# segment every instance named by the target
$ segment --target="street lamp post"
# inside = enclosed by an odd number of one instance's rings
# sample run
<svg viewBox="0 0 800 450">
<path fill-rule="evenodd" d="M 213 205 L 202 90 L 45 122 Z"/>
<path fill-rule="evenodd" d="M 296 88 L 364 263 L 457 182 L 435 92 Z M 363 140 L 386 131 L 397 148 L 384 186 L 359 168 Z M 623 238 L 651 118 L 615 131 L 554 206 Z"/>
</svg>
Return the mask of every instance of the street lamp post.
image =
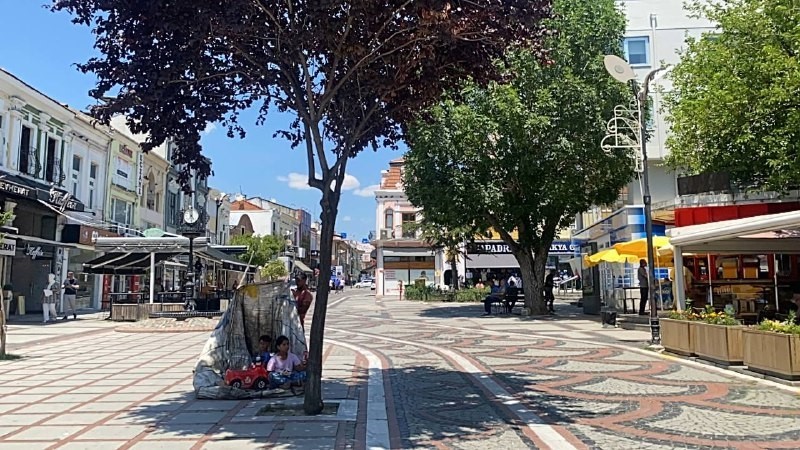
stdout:
<svg viewBox="0 0 800 450">
<path fill-rule="evenodd" d="M 660 324 L 655 300 L 656 294 L 653 288 L 655 284 L 655 267 L 653 242 L 652 201 L 650 192 L 648 162 L 646 142 L 647 138 L 647 109 L 650 83 L 654 81 L 659 73 L 665 74 L 667 67 L 662 67 L 651 70 L 645 77 L 643 82 L 640 86 L 636 80 L 636 74 L 628 63 L 620 57 L 613 55 L 607 55 L 604 59 L 605 66 L 610 75 L 618 81 L 626 84 L 630 82 L 636 98 L 638 118 L 639 147 L 641 160 L 642 183 L 647 251 L 650 315 L 651 341 L 651 348 L 657 349 L 661 348 Z"/>
</svg>

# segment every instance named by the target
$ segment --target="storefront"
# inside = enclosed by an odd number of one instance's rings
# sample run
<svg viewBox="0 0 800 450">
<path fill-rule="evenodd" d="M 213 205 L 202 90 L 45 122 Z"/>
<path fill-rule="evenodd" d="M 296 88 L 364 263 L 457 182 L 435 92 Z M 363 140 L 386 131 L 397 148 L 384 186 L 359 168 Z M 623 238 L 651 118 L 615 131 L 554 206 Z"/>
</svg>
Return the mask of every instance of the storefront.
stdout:
<svg viewBox="0 0 800 450">
<path fill-rule="evenodd" d="M 478 241 L 467 245 L 466 272 L 465 278 L 468 285 L 473 285 L 480 281 L 484 283 L 491 279 L 506 279 L 512 275 L 519 276 L 519 265 L 508 244 L 502 241 L 492 240 L 494 241 Z M 580 253 L 580 243 L 576 241 L 554 241 L 550 248 L 546 265 L 546 269 L 557 269 L 565 272 L 571 276 L 572 270 L 568 261 Z"/>
<path fill-rule="evenodd" d="M 407 248 L 382 248 L 378 250 L 379 254 L 376 284 L 378 295 L 400 295 L 400 288 L 414 283 L 418 280 L 424 281 L 426 285 L 435 285 L 435 277 L 437 272 L 435 252 L 429 248 L 409 247 Z"/>
<path fill-rule="evenodd" d="M 82 288 L 78 293 L 76 307 L 100 309 L 102 295 L 103 281 L 101 276 L 84 271 L 84 264 L 100 256 L 102 252 L 94 250 L 94 243 L 98 237 L 115 237 L 119 235 L 111 231 L 85 225 L 75 224 L 65 224 L 62 230 L 61 242 L 68 244 L 76 244 L 76 248 L 70 248 L 66 249 L 67 272 L 73 272 Z"/>
<path fill-rule="evenodd" d="M 53 274 L 61 281 L 67 272 L 64 264 L 65 250 L 77 246 L 63 243 L 58 239 L 59 215 L 66 211 L 83 211 L 84 207 L 81 202 L 73 198 L 66 192 L 29 179 L 0 171 L 0 197 L 4 211 L 14 212 L 14 221 L 8 225 L 19 232 L 15 237 L 7 236 L 3 243 L 4 251 L 2 273 L 4 277 L 3 287 L 10 287 L 15 299 L 24 295 L 25 313 L 41 311 L 41 296 L 48 279 L 48 274 Z M 12 313 L 20 312 L 16 301 L 12 303 Z"/>
</svg>

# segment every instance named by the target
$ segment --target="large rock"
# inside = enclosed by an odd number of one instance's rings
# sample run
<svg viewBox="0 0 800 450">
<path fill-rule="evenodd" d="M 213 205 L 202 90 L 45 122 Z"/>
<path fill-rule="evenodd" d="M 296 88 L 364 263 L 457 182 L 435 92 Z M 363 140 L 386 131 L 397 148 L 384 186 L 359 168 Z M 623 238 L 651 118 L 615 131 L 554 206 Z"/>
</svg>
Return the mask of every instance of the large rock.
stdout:
<svg viewBox="0 0 800 450">
<path fill-rule="evenodd" d="M 282 334 L 290 339 L 291 351 L 302 359 L 307 348 L 304 332 L 294 302 L 289 293 L 289 286 L 285 281 L 247 285 L 239 289 L 207 341 L 195 367 L 193 383 L 197 397 L 209 399 L 231 399 L 254 398 L 289 395 L 286 391 L 279 389 L 260 392 L 242 390 L 223 385 L 224 372 L 229 368 L 241 368 L 250 364 L 252 355 L 257 352 L 259 336 L 270 335 L 274 340 Z"/>
</svg>

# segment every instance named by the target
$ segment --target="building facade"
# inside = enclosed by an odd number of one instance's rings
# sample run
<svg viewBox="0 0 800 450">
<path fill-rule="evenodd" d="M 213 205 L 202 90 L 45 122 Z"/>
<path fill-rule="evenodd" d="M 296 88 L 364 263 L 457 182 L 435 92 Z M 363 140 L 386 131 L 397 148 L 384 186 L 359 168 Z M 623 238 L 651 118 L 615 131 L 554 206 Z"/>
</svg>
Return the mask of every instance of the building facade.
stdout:
<svg viewBox="0 0 800 450">
<path fill-rule="evenodd" d="M 207 227 L 207 235 L 211 240 L 211 242 L 217 245 L 228 245 L 230 241 L 230 217 L 232 204 L 230 200 L 229 195 L 215 188 L 209 188 L 209 199 L 207 203 L 207 211 L 209 219 Z"/>
</svg>

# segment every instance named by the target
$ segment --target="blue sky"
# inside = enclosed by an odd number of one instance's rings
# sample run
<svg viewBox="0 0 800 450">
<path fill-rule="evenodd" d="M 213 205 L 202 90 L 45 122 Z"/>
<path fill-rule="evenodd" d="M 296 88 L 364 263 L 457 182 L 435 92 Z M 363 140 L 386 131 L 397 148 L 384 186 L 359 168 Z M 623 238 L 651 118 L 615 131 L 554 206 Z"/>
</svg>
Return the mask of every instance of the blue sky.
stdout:
<svg viewBox="0 0 800 450">
<path fill-rule="evenodd" d="M 0 66 L 57 100 L 82 109 L 93 103 L 87 93 L 94 83 L 93 75 L 83 75 L 74 67 L 74 63 L 86 61 L 93 53 L 93 38 L 89 29 L 71 24 L 68 15 L 51 13 L 43 7 L 45 0 L 16 0 L 3 3 L 2 25 L 0 29 Z M 285 126 L 290 116 L 275 114 L 264 127 L 256 127 L 252 120 L 247 124 L 248 133 L 245 139 L 228 139 L 223 129 L 211 126 L 203 138 L 205 154 L 212 159 L 215 175 L 211 180 L 211 185 L 225 192 L 242 192 L 246 195 L 276 199 L 283 204 L 306 208 L 318 218 L 320 193 L 305 186 L 302 180 L 307 172 L 304 152 L 291 149 L 286 141 L 272 137 L 274 130 Z M 390 160 L 399 157 L 401 153 L 386 149 L 376 152 L 368 150 L 349 162 L 349 176 L 344 186 L 351 189 L 343 193 L 336 229 L 356 239 L 364 238 L 375 226 L 375 200 L 367 188 L 378 183 L 381 170 L 387 168 Z"/>
</svg>

